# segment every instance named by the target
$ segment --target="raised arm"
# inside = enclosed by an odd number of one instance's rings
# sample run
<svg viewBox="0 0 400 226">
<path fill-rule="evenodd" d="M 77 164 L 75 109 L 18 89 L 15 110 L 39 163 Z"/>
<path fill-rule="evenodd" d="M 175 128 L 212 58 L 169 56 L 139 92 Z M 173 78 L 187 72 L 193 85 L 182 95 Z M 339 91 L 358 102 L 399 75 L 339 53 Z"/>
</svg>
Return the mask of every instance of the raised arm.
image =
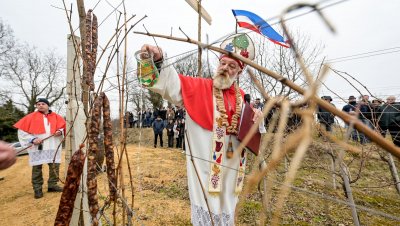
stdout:
<svg viewBox="0 0 400 226">
<path fill-rule="evenodd" d="M 175 105 L 181 106 L 183 102 L 182 99 L 180 79 L 175 69 L 171 63 L 167 60 L 163 58 L 163 54 L 162 49 L 158 47 L 145 44 L 142 46 L 141 51 L 145 53 L 149 53 L 153 55 L 154 62 L 159 71 L 159 75 L 150 78 L 146 77 L 146 81 L 140 78 L 140 67 L 138 70 L 139 81 L 145 86 L 149 89 L 155 92 L 160 94 L 163 98 L 169 101 Z M 147 80 L 149 79 L 152 81 Z"/>
</svg>

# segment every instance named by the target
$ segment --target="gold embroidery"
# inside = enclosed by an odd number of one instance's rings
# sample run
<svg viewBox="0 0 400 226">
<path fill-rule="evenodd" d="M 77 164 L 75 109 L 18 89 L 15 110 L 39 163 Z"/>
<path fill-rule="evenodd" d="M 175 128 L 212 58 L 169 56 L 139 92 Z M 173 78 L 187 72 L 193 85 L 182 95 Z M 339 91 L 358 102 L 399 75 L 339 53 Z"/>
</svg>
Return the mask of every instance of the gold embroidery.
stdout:
<svg viewBox="0 0 400 226">
<path fill-rule="evenodd" d="M 238 87 L 237 83 L 234 83 L 235 92 L 236 98 L 235 112 L 233 116 L 232 117 L 231 125 L 230 126 L 227 120 L 228 117 L 226 111 L 224 103 L 222 90 L 219 89 L 215 87 L 213 87 L 217 105 L 217 109 L 219 112 L 221 116 L 219 119 L 220 120 L 222 125 L 227 127 L 227 131 L 228 133 L 237 135 L 238 131 L 237 132 L 238 122 L 239 117 L 240 119 L 241 111 L 241 98 L 242 98 L 239 87 Z M 220 122 L 218 122 L 219 127 L 220 126 Z"/>
<path fill-rule="evenodd" d="M 218 117 L 220 118 L 217 118 L 216 120 L 218 127 L 222 127 L 222 122 L 223 122 L 222 118 Z"/>
<path fill-rule="evenodd" d="M 212 170 L 215 174 L 219 174 L 220 170 L 218 166 L 215 164 L 214 163 Z"/>
</svg>

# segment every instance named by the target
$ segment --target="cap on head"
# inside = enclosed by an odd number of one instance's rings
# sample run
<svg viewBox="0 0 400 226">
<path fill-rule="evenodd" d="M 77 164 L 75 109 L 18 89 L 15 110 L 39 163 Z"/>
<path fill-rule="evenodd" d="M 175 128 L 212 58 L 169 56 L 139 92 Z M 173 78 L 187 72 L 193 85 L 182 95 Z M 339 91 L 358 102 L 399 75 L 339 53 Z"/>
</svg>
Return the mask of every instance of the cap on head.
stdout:
<svg viewBox="0 0 400 226">
<path fill-rule="evenodd" d="M 225 50 L 229 52 L 235 53 L 241 56 L 250 60 L 253 60 L 255 57 L 255 49 L 254 44 L 250 37 L 246 34 L 242 33 L 238 33 L 230 36 L 221 43 L 220 47 Z M 234 59 L 239 65 L 242 70 L 245 66 L 245 65 L 242 61 L 235 59 Z M 229 57 L 230 56 L 226 54 L 222 54 L 219 59 L 221 59 L 225 57 Z"/>
<path fill-rule="evenodd" d="M 331 96 L 322 96 L 321 99 L 328 100 L 328 101 L 332 101 L 332 100 Z"/>
<path fill-rule="evenodd" d="M 49 101 L 45 98 L 39 98 L 38 100 L 37 98 L 36 104 L 40 102 L 47 104 L 49 107 L 50 105 Z"/>
<path fill-rule="evenodd" d="M 351 96 L 350 95 L 348 99 L 350 100 L 351 99 L 356 99 L 356 97 L 352 95 Z"/>
</svg>

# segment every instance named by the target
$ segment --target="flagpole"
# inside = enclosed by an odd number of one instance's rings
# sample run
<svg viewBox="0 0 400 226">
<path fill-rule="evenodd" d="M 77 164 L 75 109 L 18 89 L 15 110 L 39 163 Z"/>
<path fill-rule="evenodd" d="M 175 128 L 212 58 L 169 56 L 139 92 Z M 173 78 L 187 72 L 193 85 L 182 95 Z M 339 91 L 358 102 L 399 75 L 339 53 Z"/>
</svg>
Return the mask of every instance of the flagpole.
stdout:
<svg viewBox="0 0 400 226">
<path fill-rule="evenodd" d="M 237 35 L 238 30 L 237 32 L 238 28 L 238 21 L 236 17 L 235 18 L 236 23 L 235 28 L 235 32 Z"/>
</svg>

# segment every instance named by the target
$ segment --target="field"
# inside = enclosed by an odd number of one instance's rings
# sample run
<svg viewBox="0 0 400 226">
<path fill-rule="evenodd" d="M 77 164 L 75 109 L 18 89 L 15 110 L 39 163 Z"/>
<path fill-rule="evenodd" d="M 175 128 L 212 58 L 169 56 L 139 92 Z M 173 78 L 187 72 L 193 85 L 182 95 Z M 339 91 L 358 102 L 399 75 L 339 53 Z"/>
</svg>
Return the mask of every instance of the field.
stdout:
<svg viewBox="0 0 400 226">
<path fill-rule="evenodd" d="M 152 133 L 150 129 L 143 129 L 140 134 L 138 129 L 129 129 L 128 143 L 127 147 L 133 182 L 134 192 L 132 193 L 128 168 L 124 168 L 125 197 L 130 204 L 134 198 L 134 214 L 133 219 L 134 225 L 190 225 L 190 205 L 186 181 L 186 167 L 185 154 L 178 149 L 158 148 L 152 148 Z M 350 208 L 342 202 L 346 200 L 340 182 L 340 177 L 336 176 L 337 189 L 333 189 L 333 180 L 330 171 L 330 158 L 325 151 L 326 147 L 339 148 L 334 145 L 316 138 L 309 150 L 298 173 L 283 211 L 281 225 L 353 225 Z M 33 198 L 33 190 L 31 184 L 31 168 L 28 164 L 28 156 L 18 157 L 17 163 L 9 169 L 0 171 L 0 176 L 5 177 L 0 182 L 0 219 L 1 225 L 49 225 L 53 224 L 58 207 L 60 193 L 47 193 L 48 167 L 44 167 L 44 197 L 37 200 Z M 377 158 L 365 158 L 362 162 L 360 157 L 353 155 L 346 155 L 345 160 L 349 166 L 349 170 L 354 177 L 359 174 L 359 179 L 351 185 L 356 204 L 364 208 L 358 210 L 361 225 L 400 225 L 399 221 L 390 218 L 400 216 L 400 197 L 392 183 L 390 172 L 386 163 Z M 261 194 L 254 188 L 251 193 L 241 198 L 237 225 L 256 225 L 260 223 L 260 214 L 262 210 Z M 274 204 L 286 171 L 285 164 L 281 164 L 275 174 L 275 178 L 269 182 L 272 186 L 270 195 L 272 199 L 265 214 L 267 220 L 271 219 L 275 209 Z M 98 175 L 99 198 L 101 204 L 107 193 L 107 182 L 105 172 Z M 247 173 L 253 168 L 254 158 L 249 161 Z M 117 212 L 118 224 L 122 224 L 121 212 Z M 64 164 L 62 164 L 60 175 L 64 175 Z M 106 213 L 108 218 L 112 217 L 109 209 Z M 290 155 L 287 161 L 290 165 Z M 370 156 L 377 156 L 375 152 Z M 107 225 L 104 219 L 102 224 Z M 137 138 L 141 135 L 141 141 Z"/>
</svg>

